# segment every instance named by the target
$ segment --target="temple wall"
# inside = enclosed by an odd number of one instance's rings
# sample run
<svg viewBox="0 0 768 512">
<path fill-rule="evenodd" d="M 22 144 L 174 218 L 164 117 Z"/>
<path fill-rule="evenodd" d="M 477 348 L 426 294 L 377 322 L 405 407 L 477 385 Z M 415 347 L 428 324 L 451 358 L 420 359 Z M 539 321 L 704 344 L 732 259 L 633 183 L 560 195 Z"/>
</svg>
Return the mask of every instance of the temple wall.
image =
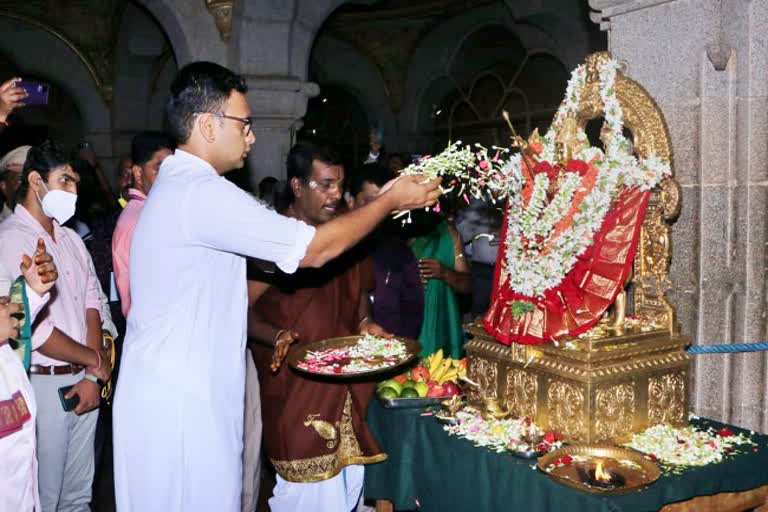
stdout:
<svg viewBox="0 0 768 512">
<path fill-rule="evenodd" d="M 768 0 L 590 0 L 594 18 L 609 33 L 609 49 L 616 58 L 627 62 L 627 74 L 648 89 L 665 114 L 673 142 L 675 175 L 683 190 L 681 215 L 673 227 L 672 296 L 684 332 L 698 344 L 728 344 L 766 340 L 766 207 L 768 188 Z M 768 353 L 762 352 L 731 355 L 692 355 L 692 408 L 695 413 L 756 430 L 768 431 Z"/>
</svg>

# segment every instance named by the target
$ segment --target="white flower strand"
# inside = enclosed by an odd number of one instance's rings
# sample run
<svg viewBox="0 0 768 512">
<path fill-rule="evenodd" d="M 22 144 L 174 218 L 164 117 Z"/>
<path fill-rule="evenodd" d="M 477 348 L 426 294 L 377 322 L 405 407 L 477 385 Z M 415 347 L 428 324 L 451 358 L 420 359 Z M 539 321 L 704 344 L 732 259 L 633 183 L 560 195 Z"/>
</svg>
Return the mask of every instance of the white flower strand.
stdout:
<svg viewBox="0 0 768 512">
<path fill-rule="evenodd" d="M 569 225 L 553 239 L 555 227 L 568 213 L 583 178 L 577 173 L 566 172 L 554 197 L 547 203 L 550 179 L 544 172 L 535 176 L 530 198 L 527 205 L 520 194 L 526 181 L 523 171 L 523 161 L 519 153 L 508 156 L 508 149 L 493 147 L 494 157 L 482 146 L 475 144 L 475 150 L 457 141 L 440 154 L 403 169 L 403 174 L 422 174 L 428 177 L 451 176 L 451 183 L 443 183 L 443 192 L 458 189 L 458 195 L 468 203 L 471 197 L 508 201 L 508 224 L 505 256 L 511 289 L 528 297 L 543 297 L 546 291 L 559 285 L 575 264 L 577 260 L 592 244 L 622 187 L 636 187 L 644 191 L 652 189 L 670 172 L 670 164 L 655 155 L 639 160 L 630 152 L 630 143 L 623 135 L 623 113 L 614 87 L 618 66 L 614 60 L 607 60 L 600 70 L 600 96 L 604 106 L 604 118 L 610 140 L 605 152 L 590 146 L 582 130 L 577 133 L 582 146 L 573 157 L 597 168 L 597 177 L 593 188 L 582 199 Z M 542 138 L 541 161 L 555 162 L 555 138 L 565 120 L 577 114 L 586 82 L 586 69 L 583 65 L 576 68 L 569 79 L 564 98 L 547 133 Z"/>
</svg>

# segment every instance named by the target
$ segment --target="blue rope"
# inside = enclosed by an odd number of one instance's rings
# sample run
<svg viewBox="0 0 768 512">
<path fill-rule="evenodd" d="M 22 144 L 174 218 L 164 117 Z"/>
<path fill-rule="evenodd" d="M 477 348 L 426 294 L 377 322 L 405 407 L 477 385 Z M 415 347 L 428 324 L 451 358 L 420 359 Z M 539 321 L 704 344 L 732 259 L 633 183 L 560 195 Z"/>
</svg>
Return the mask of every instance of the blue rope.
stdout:
<svg viewBox="0 0 768 512">
<path fill-rule="evenodd" d="M 764 351 L 768 350 L 768 342 L 762 342 L 758 343 L 747 343 L 737 344 L 715 345 L 692 345 L 687 348 L 688 353 L 693 354 L 729 353 L 751 352 L 758 351 Z"/>
</svg>

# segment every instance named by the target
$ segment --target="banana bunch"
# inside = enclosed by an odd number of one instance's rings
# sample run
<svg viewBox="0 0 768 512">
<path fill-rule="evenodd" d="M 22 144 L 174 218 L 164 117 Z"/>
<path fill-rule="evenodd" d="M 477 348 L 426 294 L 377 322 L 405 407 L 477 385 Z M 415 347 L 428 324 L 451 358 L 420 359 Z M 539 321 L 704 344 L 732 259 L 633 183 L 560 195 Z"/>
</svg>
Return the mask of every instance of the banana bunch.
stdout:
<svg viewBox="0 0 768 512">
<path fill-rule="evenodd" d="M 444 356 L 443 349 L 440 349 L 434 353 L 429 355 L 426 359 L 426 367 L 428 368 L 430 376 L 434 375 L 435 371 L 439 368 L 442 363 Z"/>
<path fill-rule="evenodd" d="M 430 380 L 437 382 L 439 385 L 449 381 L 456 382 L 459 377 L 466 377 L 466 359 L 454 359 L 450 357 L 444 357 L 443 349 L 440 349 L 426 358 L 424 366 L 428 368 Z"/>
</svg>

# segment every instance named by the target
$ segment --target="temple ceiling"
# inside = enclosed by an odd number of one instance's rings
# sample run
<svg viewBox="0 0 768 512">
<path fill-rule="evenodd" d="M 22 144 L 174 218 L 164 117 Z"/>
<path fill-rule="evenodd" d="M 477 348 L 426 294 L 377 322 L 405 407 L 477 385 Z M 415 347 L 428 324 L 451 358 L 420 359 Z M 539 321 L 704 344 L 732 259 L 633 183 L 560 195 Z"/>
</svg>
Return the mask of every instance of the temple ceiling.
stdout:
<svg viewBox="0 0 768 512">
<path fill-rule="evenodd" d="M 100 88 L 107 90 L 111 89 L 114 61 L 114 47 L 124 0 L 0 0 L 0 14 L 23 20 L 44 29 L 61 39 L 71 47 L 85 63 Z"/>
<path fill-rule="evenodd" d="M 403 94 L 410 62 L 423 37 L 445 20 L 470 9 L 496 3 L 499 0 L 387 0 L 370 6 L 349 6 L 341 8 L 332 15 L 324 28 L 334 37 L 351 45 L 373 61 L 379 70 L 385 83 L 391 106 L 394 111 L 399 111 L 403 101 Z"/>
</svg>

